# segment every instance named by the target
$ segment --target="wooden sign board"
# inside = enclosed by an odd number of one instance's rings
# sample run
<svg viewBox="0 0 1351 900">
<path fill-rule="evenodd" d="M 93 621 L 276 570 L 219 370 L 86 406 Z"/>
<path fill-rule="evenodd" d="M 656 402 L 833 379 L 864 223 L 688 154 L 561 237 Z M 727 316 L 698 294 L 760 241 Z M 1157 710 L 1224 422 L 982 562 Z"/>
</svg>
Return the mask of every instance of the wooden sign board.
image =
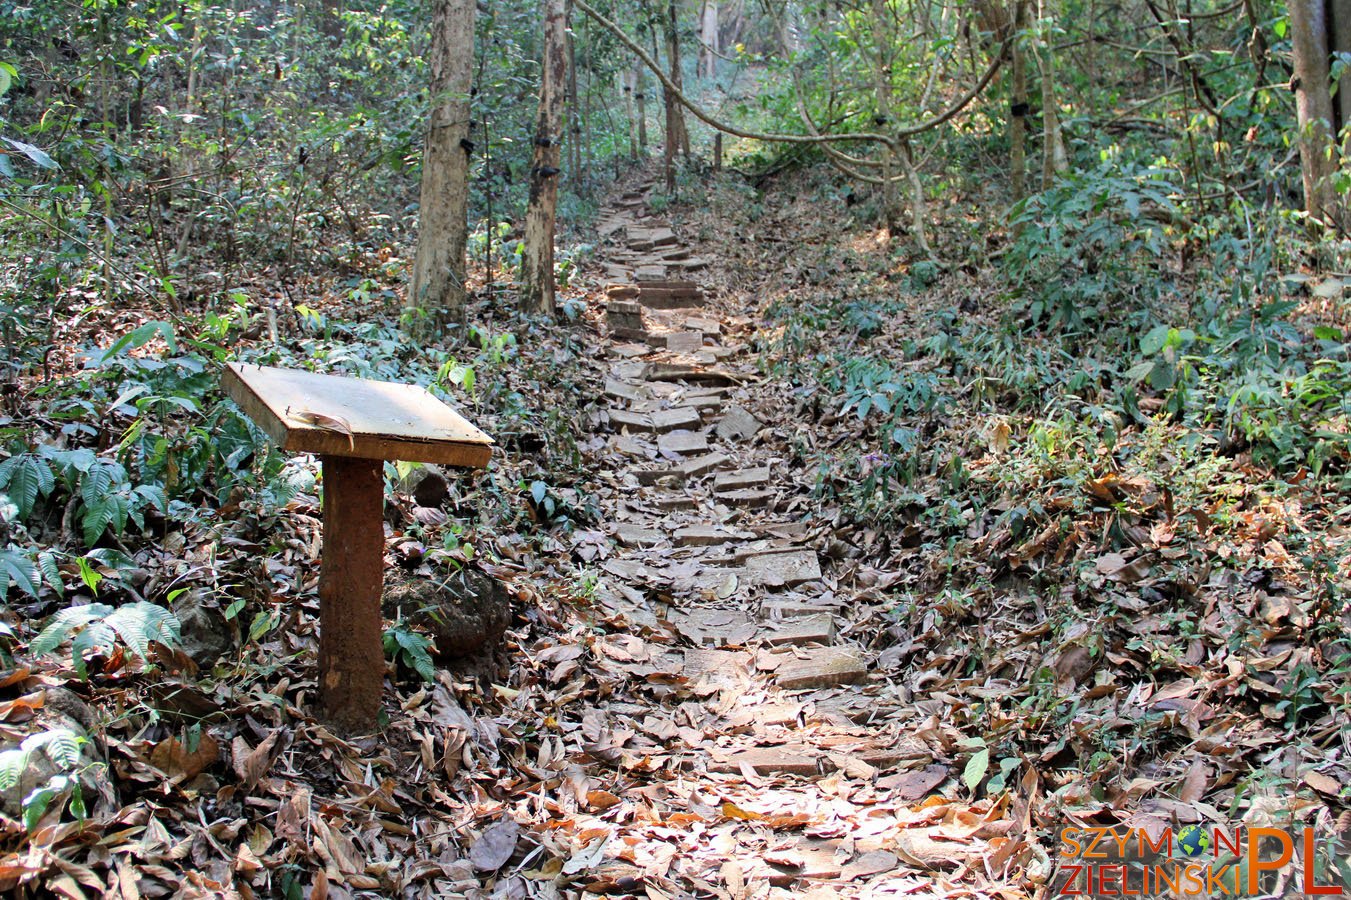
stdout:
<svg viewBox="0 0 1351 900">
<path fill-rule="evenodd" d="M 472 468 L 484 467 L 492 455 L 492 439 L 423 387 L 255 365 L 228 363 L 222 385 L 229 396 L 284 450 L 334 456 L 429 463 Z"/>
</svg>

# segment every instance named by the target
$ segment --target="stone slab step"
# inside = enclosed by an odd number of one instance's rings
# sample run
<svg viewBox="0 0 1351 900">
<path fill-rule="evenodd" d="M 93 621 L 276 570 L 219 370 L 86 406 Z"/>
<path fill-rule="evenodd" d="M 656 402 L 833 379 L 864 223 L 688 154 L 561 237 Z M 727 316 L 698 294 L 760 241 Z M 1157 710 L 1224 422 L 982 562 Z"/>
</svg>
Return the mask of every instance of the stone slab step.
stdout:
<svg viewBox="0 0 1351 900">
<path fill-rule="evenodd" d="M 756 583 L 772 587 L 789 587 L 821 579 L 821 572 L 817 555 L 814 551 L 806 549 L 794 549 L 785 551 L 759 554 L 745 559 L 744 566 L 748 574 Z"/>
<path fill-rule="evenodd" d="M 658 450 L 669 454 L 684 455 L 706 452 L 709 447 L 706 436 L 702 432 L 686 430 L 673 430 L 661 435 L 658 441 Z M 697 412 L 695 415 L 697 425 Z"/>
<path fill-rule="evenodd" d="M 785 622 L 764 624 L 756 636 L 763 642 L 772 646 L 791 644 L 796 645 L 813 644 L 829 644 L 835 637 L 835 618 L 828 614 L 817 614 L 811 616 L 793 619 Z"/>
<path fill-rule="evenodd" d="M 619 524 L 615 530 L 615 536 L 622 545 L 633 547 L 649 547 L 658 545 L 666 540 L 664 533 L 659 530 L 628 524 Z"/>
<path fill-rule="evenodd" d="M 696 546 L 711 546 L 723 544 L 740 539 L 745 533 L 731 531 L 715 525 L 707 524 L 685 526 L 673 532 L 673 539 L 677 546 L 687 547 Z"/>
<path fill-rule="evenodd" d="M 791 775 L 805 777 L 815 777 L 822 774 L 818 756 L 805 746 L 795 745 L 785 745 L 777 747 L 757 747 L 730 753 L 716 749 L 711 751 L 709 770 L 718 773 L 739 773 L 748 768 L 761 775 Z"/>
<path fill-rule="evenodd" d="M 740 470 L 721 473 L 715 478 L 713 487 L 715 492 L 736 490 L 755 487 L 768 483 L 770 471 L 769 465 Z"/>
<path fill-rule="evenodd" d="M 762 509 L 770 505 L 776 496 L 775 492 L 771 490 L 762 490 L 746 489 L 730 491 L 715 492 L 716 501 L 735 507 L 753 509 Z"/>
<path fill-rule="evenodd" d="M 782 688 L 788 690 L 813 689 L 858 683 L 867 679 L 866 661 L 859 651 L 849 648 L 828 647 L 806 651 L 805 658 L 790 657 L 780 664 L 774 674 L 776 683 Z"/>
</svg>

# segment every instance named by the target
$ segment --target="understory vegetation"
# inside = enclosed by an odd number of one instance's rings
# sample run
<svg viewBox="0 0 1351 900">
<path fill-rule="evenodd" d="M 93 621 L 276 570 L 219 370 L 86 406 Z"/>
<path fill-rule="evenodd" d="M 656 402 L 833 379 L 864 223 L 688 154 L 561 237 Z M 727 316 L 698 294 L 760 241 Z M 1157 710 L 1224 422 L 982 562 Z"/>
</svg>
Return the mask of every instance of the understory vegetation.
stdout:
<svg viewBox="0 0 1351 900">
<path fill-rule="evenodd" d="M 430 16 L 420 3 L 0 2 L 0 812 L 0 889 L 61 894 L 326 896 L 337 871 L 355 896 L 431 896 L 433 879 L 479 891 L 465 836 L 514 802 L 547 820 L 545 793 L 597 759 L 621 778 L 593 711 L 621 697 L 616 720 L 642 716 L 594 648 L 642 628 L 605 607 L 608 528 L 598 494 L 618 483 L 597 424 L 607 369 L 597 211 L 634 181 L 657 179 L 663 89 L 607 24 L 630 36 L 712 118 L 821 144 L 725 136 L 686 113 L 692 149 L 668 154 L 648 208 L 668 216 L 710 265 L 719 303 L 744 313 L 762 401 L 785 416 L 786 488 L 806 486 L 799 522 L 829 525 L 821 556 L 849 575 L 850 628 L 917 731 L 936 721 L 967 735 L 949 793 L 1018 805 L 1032 829 L 1067 820 L 1175 822 L 1183 804 L 1252 824 L 1309 825 L 1347 839 L 1351 787 L 1351 311 L 1346 222 L 1303 201 L 1290 13 L 1279 3 L 1013 3 L 725 4 L 711 34 L 695 18 L 710 4 L 600 4 L 592 17 L 574 11 L 553 317 L 515 313 L 542 49 L 536 5 L 498 0 L 479 5 L 469 165 L 468 309 L 434 340 L 409 337 L 426 311 L 408 306 L 426 118 Z M 482 572 L 515 602 L 505 676 L 448 672 L 423 619 L 387 616 L 383 644 L 392 676 L 380 737 L 348 741 L 305 715 L 314 697 L 322 482 L 316 458 L 282 452 L 220 389 L 223 364 L 245 362 L 424 385 L 494 437 L 498 453 L 488 470 L 452 480 L 436 504 L 409 500 L 417 465 L 385 464 L 390 568 L 439 582 Z M 518 868 L 540 896 L 580 892 L 590 864 L 542 837 Z M 1026 897 L 1047 883 L 1028 863 L 1006 893 Z M 374 863 L 354 873 L 343 858 L 360 830 Z M 1331 146 L 1338 202 L 1351 195 L 1346 166 Z M 621 775 L 655 794 L 668 788 L 646 769 Z M 1340 50 L 1325 81 L 1336 87 L 1347 62 Z M 687 48 L 671 62 L 670 25 Z M 1331 870 L 1351 879 L 1344 851 Z"/>
</svg>

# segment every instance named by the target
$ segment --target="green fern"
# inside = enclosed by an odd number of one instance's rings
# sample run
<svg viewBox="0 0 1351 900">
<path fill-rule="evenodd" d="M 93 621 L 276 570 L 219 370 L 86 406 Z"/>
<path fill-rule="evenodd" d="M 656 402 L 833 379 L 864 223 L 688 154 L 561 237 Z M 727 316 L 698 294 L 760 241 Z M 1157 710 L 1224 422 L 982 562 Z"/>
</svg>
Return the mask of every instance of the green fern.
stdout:
<svg viewBox="0 0 1351 900">
<path fill-rule="evenodd" d="M 0 600 L 6 595 L 11 584 L 17 585 L 20 589 L 34 597 L 38 595 L 39 572 L 30 559 L 17 546 L 11 545 L 6 549 L 0 551 Z"/>
<path fill-rule="evenodd" d="M 56 728 L 28 736 L 18 747 L 0 752 L 0 792 L 8 792 L 19 786 L 30 757 L 35 753 L 43 751 L 57 771 L 46 783 L 37 787 L 22 799 L 23 823 L 28 831 L 33 831 L 54 800 L 58 800 L 63 807 L 68 797 L 71 812 L 80 820 L 88 816 L 79 776 L 82 768 L 82 747 L 90 739 L 66 728 Z"/>
<path fill-rule="evenodd" d="M 72 661 L 81 679 L 88 677 L 85 656 L 98 650 L 111 649 L 121 642 L 133 655 L 148 661 L 151 641 L 175 648 L 181 643 L 180 622 L 171 611 L 143 600 L 116 608 L 99 602 L 64 609 L 55 616 L 29 646 L 29 651 L 35 655 L 50 653 L 74 633 L 72 641 Z"/>
<path fill-rule="evenodd" d="M 55 478 L 49 463 L 32 453 L 21 453 L 0 462 L 0 489 L 5 491 L 17 507 L 21 518 L 26 520 L 39 496 L 47 497 L 55 487 Z"/>
<path fill-rule="evenodd" d="M 384 632 L 383 645 L 385 654 L 402 662 L 418 674 L 425 681 L 432 684 L 435 680 L 435 667 L 430 654 L 433 645 L 428 637 L 412 630 L 403 621 L 397 621 Z"/>
</svg>

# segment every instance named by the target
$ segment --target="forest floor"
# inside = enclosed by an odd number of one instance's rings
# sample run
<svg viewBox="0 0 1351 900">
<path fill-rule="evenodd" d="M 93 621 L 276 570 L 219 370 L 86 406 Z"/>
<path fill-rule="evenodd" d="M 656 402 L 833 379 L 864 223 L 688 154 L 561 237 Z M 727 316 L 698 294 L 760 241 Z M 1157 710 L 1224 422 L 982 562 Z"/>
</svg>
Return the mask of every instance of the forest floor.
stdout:
<svg viewBox="0 0 1351 900">
<path fill-rule="evenodd" d="M 905 258 L 872 229 L 843 230 L 820 214 L 821 175 L 793 173 L 754 191 L 739 177 L 714 178 L 669 208 L 639 170 L 604 202 L 593 251 L 566 295 L 587 301 L 576 320 L 519 332 L 514 356 L 478 376 L 500 398 L 466 410 L 503 448 L 485 477 L 457 479 L 428 505 L 400 488 L 389 503 L 389 569 L 405 581 L 442 579 L 435 554 L 497 579 L 514 603 L 504 666 L 439 669 L 430 683 L 393 668 L 382 734 L 345 740 L 311 719 L 320 507 L 311 484 L 278 503 L 240 495 L 132 547 L 148 599 L 207 577 L 215 597 L 245 596 L 262 611 L 209 673 L 166 656 L 153 671 L 123 657 L 93 658 L 87 682 L 55 658 L 25 659 L 3 680 L 5 728 L 20 736 L 57 706 L 90 732 L 110 766 L 82 822 L 49 810 L 0 863 L 0 883 L 72 896 L 547 897 L 592 893 L 644 897 L 1038 896 L 1063 883 L 1061 828 L 1135 827 L 1155 838 L 1192 824 L 1313 827 L 1329 841 L 1349 830 L 1345 609 L 1327 606 L 1281 545 L 1346 513 L 1336 492 L 1277 493 L 1242 454 L 1206 471 L 1173 444 L 1167 420 L 1140 435 L 1151 451 L 1124 464 L 1072 433 L 1048 450 L 1016 390 L 977 395 L 971 374 L 912 351 L 941 345 L 960 313 L 976 331 L 1002 328 L 986 274 Z M 428 364 L 422 349 L 389 363 L 384 335 L 353 331 L 321 345 L 339 368 L 370 353 L 374 375 L 406 378 Z M 885 402 L 893 441 L 956 449 L 908 472 L 882 451 L 873 414 Z M 1326 529 L 1337 590 L 1346 562 L 1345 529 Z M 374 315 L 346 301 L 318 308 L 333 320 Z M 894 371 L 860 366 L 880 354 L 899 361 Z M 1292 882 L 1273 872 L 1262 887 L 1279 894 Z M 1324 860 L 1347 855 L 1334 843 L 1319 843 Z"/>
</svg>

